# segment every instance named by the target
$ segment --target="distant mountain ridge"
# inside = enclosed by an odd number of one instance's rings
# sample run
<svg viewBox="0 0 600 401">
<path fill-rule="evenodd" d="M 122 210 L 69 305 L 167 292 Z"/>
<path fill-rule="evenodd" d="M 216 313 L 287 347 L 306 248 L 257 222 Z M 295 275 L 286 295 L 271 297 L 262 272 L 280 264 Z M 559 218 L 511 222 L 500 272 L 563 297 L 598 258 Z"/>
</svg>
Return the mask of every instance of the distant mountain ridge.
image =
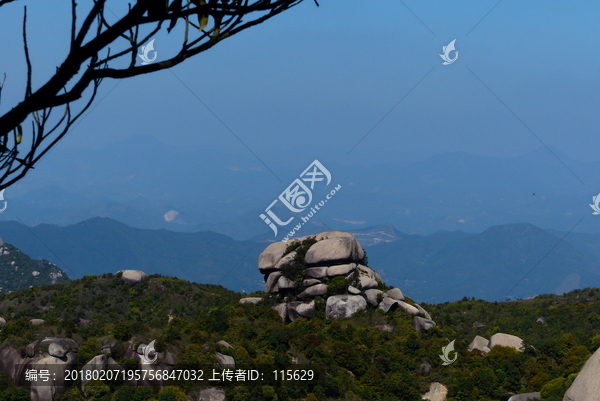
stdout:
<svg viewBox="0 0 600 401">
<path fill-rule="evenodd" d="M 28 176 L 17 186 L 9 188 L 4 195 L 10 206 L 0 216 L 0 220 L 22 220 L 29 225 L 51 223 L 65 226 L 93 217 L 109 217 L 134 227 L 189 232 L 204 230 L 215 231 L 239 240 L 251 239 L 262 235 L 274 239 L 271 231 L 259 216 L 312 160 L 303 164 L 268 162 L 269 167 L 281 180 L 276 179 L 263 165 L 249 154 L 214 153 L 203 150 L 178 151 L 150 136 L 136 136 L 102 149 L 70 151 L 58 148 L 45 158 L 46 167 Z M 526 221 L 541 227 L 567 231 L 583 216 L 592 214 L 589 205 L 593 194 L 588 188 L 600 187 L 600 162 L 583 163 L 551 149 L 587 186 L 582 185 L 548 149 L 542 148 L 518 157 L 493 157 L 457 152 L 448 152 L 417 159 L 401 155 L 394 159 L 360 160 L 330 157 L 320 160 L 331 172 L 333 182 L 343 186 L 338 196 L 317 214 L 321 224 L 335 230 L 354 231 L 384 223 L 392 224 L 407 233 L 430 234 L 439 230 L 480 232 L 494 225 Z M 576 227 L 580 232 L 600 232 L 595 219 L 585 219 Z M 177 218 L 167 222 L 164 215 L 172 210 L 178 213 Z"/>
<path fill-rule="evenodd" d="M 427 236 L 402 233 L 389 224 L 352 232 L 368 253 L 369 265 L 377 271 L 387 283 L 408 290 L 418 302 L 444 302 L 469 297 L 500 301 L 506 298 L 525 298 L 543 293 L 563 293 L 579 287 L 600 287 L 600 258 L 588 249 L 594 238 L 581 234 L 561 240 L 561 236 L 527 223 L 493 226 L 478 234 L 473 234 L 456 231 L 440 231 Z M 264 281 L 257 268 L 257 257 L 269 245 L 263 242 L 238 241 L 224 235 L 212 232 L 183 233 L 164 230 L 137 229 L 107 218 L 93 218 L 70 226 L 39 225 L 29 228 L 17 222 L 0 222 L 0 236 L 32 257 L 50 260 L 69 273 L 72 278 L 129 269 L 140 269 L 150 274 L 157 273 L 206 284 L 220 284 L 232 290 L 249 292 L 264 289 Z"/>
</svg>

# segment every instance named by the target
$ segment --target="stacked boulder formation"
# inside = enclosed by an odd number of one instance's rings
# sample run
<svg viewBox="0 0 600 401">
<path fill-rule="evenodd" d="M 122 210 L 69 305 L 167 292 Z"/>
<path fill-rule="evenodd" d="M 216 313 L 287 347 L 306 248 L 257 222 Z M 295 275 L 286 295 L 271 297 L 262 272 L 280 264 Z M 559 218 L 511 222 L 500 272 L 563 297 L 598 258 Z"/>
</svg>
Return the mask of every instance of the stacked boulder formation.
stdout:
<svg viewBox="0 0 600 401">
<path fill-rule="evenodd" d="M 326 317 L 334 319 L 349 317 L 355 313 L 367 309 L 368 305 L 379 308 L 387 313 L 397 309 L 405 313 L 414 315 L 414 326 L 416 331 L 424 331 L 436 325 L 428 314 L 420 305 L 407 302 L 400 289 L 394 288 L 384 292 L 385 285 L 378 274 L 365 264 L 365 255 L 361 246 L 352 234 L 336 231 L 329 231 L 310 237 L 302 237 L 293 241 L 273 243 L 267 247 L 259 257 L 258 264 L 259 270 L 265 277 L 265 292 L 279 296 L 283 301 L 274 307 L 284 322 L 293 321 L 300 317 L 310 318 L 315 312 L 315 297 L 326 297 Z M 303 266 L 303 271 L 293 270 L 299 266 Z M 335 289 L 335 294 L 331 294 L 331 289 Z"/>
</svg>

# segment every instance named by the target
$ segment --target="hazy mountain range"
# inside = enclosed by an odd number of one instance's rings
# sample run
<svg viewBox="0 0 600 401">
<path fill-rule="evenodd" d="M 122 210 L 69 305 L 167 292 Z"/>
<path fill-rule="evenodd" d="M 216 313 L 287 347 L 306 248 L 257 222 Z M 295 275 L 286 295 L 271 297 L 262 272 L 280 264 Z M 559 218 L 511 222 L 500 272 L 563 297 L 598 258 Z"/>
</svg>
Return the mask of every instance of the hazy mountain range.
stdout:
<svg viewBox="0 0 600 401">
<path fill-rule="evenodd" d="M 563 293 L 576 288 L 600 287 L 600 254 L 598 247 L 600 235 L 590 234 L 570 234 L 561 241 L 565 233 L 548 231 L 527 223 L 494 226 L 477 234 L 454 231 L 440 231 L 426 236 L 402 233 L 389 224 L 353 231 L 367 252 L 369 265 L 379 272 L 386 283 L 400 288 L 417 301 L 430 303 L 456 300 L 466 296 L 489 300 L 503 300 L 507 298 L 524 298 L 544 293 Z M 263 280 L 257 269 L 257 257 L 269 243 L 252 241 L 239 241 L 215 232 L 182 233 L 163 229 L 155 230 L 134 228 L 108 218 L 94 218 L 65 227 L 43 224 L 30 228 L 18 222 L 0 222 L 0 235 L 4 241 L 13 245 L 34 259 L 45 259 L 55 263 L 73 278 L 127 269 L 139 269 L 149 273 L 159 273 L 201 283 L 220 284 L 233 290 L 250 292 L 263 289 Z"/>
<path fill-rule="evenodd" d="M 102 149 L 55 149 L 23 181 L 7 189 L 4 195 L 9 208 L 0 215 L 0 220 L 20 220 L 31 226 L 43 223 L 69 225 L 93 217 L 109 217 L 134 227 L 189 232 L 208 230 L 222 233 L 239 240 L 263 236 L 278 240 L 258 216 L 314 159 L 308 159 L 302 164 L 287 162 L 285 155 L 274 155 L 263 164 L 248 152 L 237 154 L 205 150 L 178 151 L 150 136 L 136 136 Z M 310 221 L 311 229 L 321 231 L 325 227 L 345 231 L 388 223 L 408 233 L 430 234 L 440 230 L 458 230 L 475 233 L 495 225 L 527 221 L 542 228 L 569 231 L 585 216 L 574 232 L 600 233 L 600 217 L 591 215 L 592 196 L 600 192 L 600 162 L 583 163 L 553 149 L 560 162 L 545 147 L 514 158 L 500 158 L 453 152 L 433 155 L 400 153 L 395 160 L 388 157 L 375 160 L 335 155 L 318 158 L 332 173 L 332 185 L 341 184 L 340 193 Z M 315 199 L 319 199 L 328 191 L 315 187 Z"/>
</svg>

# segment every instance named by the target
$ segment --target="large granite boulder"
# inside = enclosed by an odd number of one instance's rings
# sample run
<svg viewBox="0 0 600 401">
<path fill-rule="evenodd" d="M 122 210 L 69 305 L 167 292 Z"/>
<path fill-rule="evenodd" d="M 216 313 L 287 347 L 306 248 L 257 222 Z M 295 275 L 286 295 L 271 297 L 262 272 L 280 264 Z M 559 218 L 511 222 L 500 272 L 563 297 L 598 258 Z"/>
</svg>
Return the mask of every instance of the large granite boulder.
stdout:
<svg viewBox="0 0 600 401">
<path fill-rule="evenodd" d="M 380 303 L 377 309 L 381 309 L 384 313 L 387 313 L 396 310 L 398 307 L 398 301 L 388 297 L 385 297 Z"/>
<path fill-rule="evenodd" d="M 496 346 L 500 346 L 511 347 L 517 350 L 522 352 L 524 349 L 523 340 L 516 336 L 508 334 L 502 333 L 495 333 L 490 339 L 488 347 L 491 349 Z"/>
<path fill-rule="evenodd" d="M 277 270 L 275 267 L 282 257 L 285 251 L 289 244 L 284 242 L 277 242 L 270 245 L 263 251 L 259 257 L 258 262 L 258 267 L 261 273 L 266 274 L 272 271 Z"/>
<path fill-rule="evenodd" d="M 436 382 L 431 383 L 429 391 L 422 396 L 422 399 L 432 401 L 445 401 L 447 396 L 448 390 L 443 384 Z"/>
<path fill-rule="evenodd" d="M 356 239 L 348 233 L 347 236 L 340 236 L 321 240 L 312 245 L 307 252 L 305 258 L 307 265 L 329 264 L 359 262 L 364 259 L 364 252 Z"/>
<path fill-rule="evenodd" d="M 417 316 L 415 316 L 413 320 L 413 326 L 416 332 L 424 332 L 436 326 L 436 324 L 433 320 L 427 319 Z"/>
<path fill-rule="evenodd" d="M 510 401 L 521 401 L 536 400 L 540 400 L 541 396 L 540 392 L 530 392 L 532 393 L 527 393 L 517 394 L 512 396 L 507 400 Z"/>
<path fill-rule="evenodd" d="M 270 274 L 269 274 L 266 281 L 265 286 L 265 292 L 268 293 L 275 293 L 279 291 L 278 284 L 279 278 L 283 276 L 283 272 L 274 272 Z"/>
<path fill-rule="evenodd" d="M 223 354 L 217 352 L 215 355 L 219 364 L 221 368 L 225 368 L 234 369 L 235 367 L 235 361 L 233 357 Z"/>
<path fill-rule="evenodd" d="M 355 270 L 357 266 L 356 263 L 352 263 L 348 264 L 344 264 L 332 266 L 327 269 L 327 276 L 332 277 L 339 276 L 343 276 L 347 275 Z"/>
<path fill-rule="evenodd" d="M 248 297 L 244 298 L 241 298 L 239 302 L 241 304 L 256 304 L 262 301 L 262 298 L 258 297 Z"/>
<path fill-rule="evenodd" d="M 335 295 L 327 298 L 326 307 L 326 317 L 328 318 L 337 319 L 349 317 L 358 312 L 367 309 L 367 304 L 364 298 L 358 295 Z"/>
<path fill-rule="evenodd" d="M 377 306 L 379 304 L 378 299 L 378 295 L 380 294 L 384 294 L 383 291 L 376 289 L 371 289 L 364 291 L 364 293 L 368 303 L 373 306 Z"/>
<path fill-rule="evenodd" d="M 397 288 L 395 288 L 388 290 L 386 293 L 387 296 L 394 299 L 403 301 L 406 299 L 405 298 L 401 290 Z"/>
<path fill-rule="evenodd" d="M 305 303 L 301 303 L 297 306 L 296 307 L 296 311 L 298 315 L 304 317 L 309 318 L 314 314 L 315 310 L 315 304 L 314 299 L 313 301 Z"/>
<path fill-rule="evenodd" d="M 225 391 L 222 390 L 217 388 L 210 388 L 200 391 L 199 397 L 199 401 L 225 401 L 226 399 L 226 395 Z"/>
<path fill-rule="evenodd" d="M 126 282 L 132 285 L 134 285 L 138 284 L 144 279 L 146 275 L 143 271 L 137 270 L 123 270 L 122 272 L 121 279 Z"/>
<path fill-rule="evenodd" d="M 600 393 L 600 380 L 598 379 L 600 376 L 600 347 L 587 361 L 575 379 L 570 387 L 566 392 L 562 401 L 598 401 Z"/>
<path fill-rule="evenodd" d="M 6 320 L 4 318 L 0 317 L 0 328 L 1 328 L 6 324 Z"/>
<path fill-rule="evenodd" d="M 483 337 L 477 335 L 469 345 L 468 348 L 469 351 L 478 350 L 482 352 L 486 353 L 490 352 L 490 348 L 488 347 L 489 343 L 489 340 L 488 340 Z"/>
<path fill-rule="evenodd" d="M 306 288 L 300 295 L 299 293 L 299 298 L 313 297 L 318 296 L 325 295 L 327 292 L 328 286 L 325 284 L 319 284 Z"/>
</svg>

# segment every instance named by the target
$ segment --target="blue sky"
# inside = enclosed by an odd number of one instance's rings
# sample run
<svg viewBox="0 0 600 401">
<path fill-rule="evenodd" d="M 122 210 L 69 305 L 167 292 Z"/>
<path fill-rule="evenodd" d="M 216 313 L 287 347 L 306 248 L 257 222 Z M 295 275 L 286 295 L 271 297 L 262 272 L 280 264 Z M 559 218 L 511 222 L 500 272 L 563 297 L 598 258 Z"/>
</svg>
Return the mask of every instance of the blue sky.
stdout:
<svg viewBox="0 0 600 401">
<path fill-rule="evenodd" d="M 503 157 L 521 155 L 547 145 L 581 161 L 598 161 L 599 138 L 600 32 L 596 17 L 600 11 L 600 3 L 589 1 L 570 3 L 556 1 L 534 2 L 499 1 L 427 2 L 390 0 L 365 2 L 321 0 L 318 8 L 312 0 L 307 1 L 263 24 L 236 35 L 170 71 L 164 71 L 122 81 L 104 80 L 93 109 L 58 146 L 64 149 L 105 147 L 132 136 L 151 135 L 183 152 L 191 149 L 249 155 L 249 149 L 268 167 L 284 164 L 289 171 L 302 171 L 312 160 L 365 163 L 397 160 L 406 152 L 422 154 L 456 151 Z M 34 69 L 34 86 L 46 81 L 67 52 L 69 1 L 47 2 L 15 2 L 2 7 L 0 14 L 0 73 L 8 73 L 0 113 L 15 105 L 23 92 L 25 66 L 20 35 L 23 3 L 29 6 L 28 32 Z M 158 61 L 177 48 L 177 33 L 155 35 Z M 456 62 L 444 67 L 439 53 L 454 38 L 459 56 Z M 265 180 L 271 182 L 274 196 L 286 185 L 265 172 Z M 108 6 L 118 14 L 125 2 L 113 1 Z M 38 167 L 54 163 L 51 153 Z M 111 159 L 97 165 L 99 171 L 111 165 Z"/>
<path fill-rule="evenodd" d="M 320 153 L 345 154 L 422 78 L 433 69 L 353 152 L 362 157 L 377 157 L 382 152 L 392 158 L 395 151 L 436 152 L 460 150 L 480 154 L 503 156 L 523 154 L 542 145 L 474 76 L 473 72 L 545 143 L 581 160 L 597 160 L 598 137 L 599 32 L 594 17 L 600 11 L 598 2 L 528 2 L 502 1 L 482 20 L 498 1 L 437 2 L 395 1 L 320 1 L 321 7 L 308 0 L 276 18 L 225 41 L 172 71 L 266 163 L 280 151 L 300 164 Z M 98 147 L 135 134 L 150 134 L 185 150 L 191 146 L 246 152 L 242 144 L 168 71 L 121 82 L 60 145 L 67 147 Z M 52 5 L 29 2 L 29 32 L 37 82 L 41 82 L 65 54 L 69 1 L 52 1 Z M 9 76 L 2 103 L 3 111 L 15 103 L 22 92 L 23 58 L 19 35 L 23 2 L 3 6 L 0 20 L 1 71 Z M 444 67 L 438 53 L 454 38 L 459 55 L 456 63 Z M 159 60 L 175 43 L 164 32 L 156 36 L 155 46 Z M 99 100 L 117 83 L 105 80 Z M 300 158 L 298 145 L 311 154 Z"/>
</svg>

